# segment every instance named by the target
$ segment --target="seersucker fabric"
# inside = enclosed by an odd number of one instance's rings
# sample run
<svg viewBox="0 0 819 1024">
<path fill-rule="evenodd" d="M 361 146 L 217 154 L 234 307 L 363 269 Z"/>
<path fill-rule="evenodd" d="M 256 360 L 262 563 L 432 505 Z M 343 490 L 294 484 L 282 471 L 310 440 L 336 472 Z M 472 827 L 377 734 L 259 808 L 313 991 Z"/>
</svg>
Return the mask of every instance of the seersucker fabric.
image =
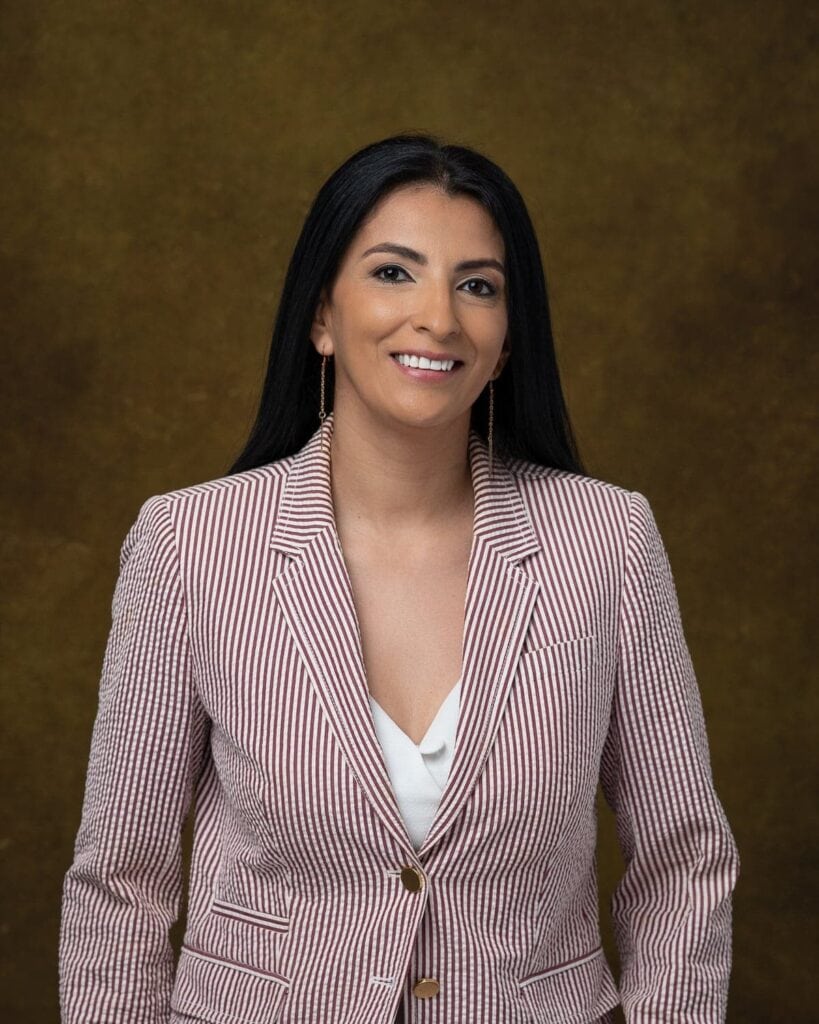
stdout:
<svg viewBox="0 0 819 1024">
<path fill-rule="evenodd" d="M 63 884 L 59 966 L 61 1024 L 190 1024 L 192 1020 L 262 1024 L 391 1024 L 400 1004 L 413 1024 L 595 1022 L 619 1003 L 632 1023 L 724 1024 L 730 975 L 732 893 L 739 874 L 739 853 L 713 780 L 700 692 L 685 638 L 671 567 L 650 502 L 636 489 L 522 460 L 495 459 L 491 473 L 485 439 L 473 429 L 468 448 L 475 503 L 466 595 L 457 738 L 446 784 L 430 828 L 418 850 L 407 835 L 373 723 L 354 597 L 335 523 L 329 467 L 318 429 L 297 453 L 255 469 L 152 496 L 145 501 L 123 541 L 99 689 L 80 824 Z M 598 786 L 615 815 L 624 866 L 610 903 L 621 968 L 616 981 L 601 943 L 596 863 Z M 189 814 L 193 816 L 189 875 L 185 879 L 182 839 Z M 184 910 L 185 928 L 177 960 L 169 931 Z"/>
</svg>

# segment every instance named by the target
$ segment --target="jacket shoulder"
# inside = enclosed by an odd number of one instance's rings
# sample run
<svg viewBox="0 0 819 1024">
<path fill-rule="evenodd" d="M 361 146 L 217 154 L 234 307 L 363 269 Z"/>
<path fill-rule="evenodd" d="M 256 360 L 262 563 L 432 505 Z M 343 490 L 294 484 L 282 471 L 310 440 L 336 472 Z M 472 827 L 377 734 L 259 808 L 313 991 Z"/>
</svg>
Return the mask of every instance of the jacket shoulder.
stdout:
<svg viewBox="0 0 819 1024">
<path fill-rule="evenodd" d="M 567 565 L 577 558 L 598 562 L 601 572 L 618 579 L 626 556 L 633 491 L 616 483 L 580 473 L 526 461 L 518 460 L 509 465 L 530 523 L 544 550 L 551 553 L 550 557 L 564 558 Z"/>
<path fill-rule="evenodd" d="M 156 496 L 165 500 L 168 504 L 189 503 L 224 500 L 229 501 L 253 492 L 275 489 L 286 477 L 294 456 L 290 455 L 277 461 L 229 475 L 218 477 L 173 489 Z"/>
<path fill-rule="evenodd" d="M 590 501 L 599 500 L 609 503 L 621 502 L 626 508 L 634 492 L 615 482 L 576 472 L 552 467 L 522 459 L 512 459 L 507 464 L 509 469 L 516 479 L 520 488 L 531 491 L 550 491 L 580 498 Z"/>
<path fill-rule="evenodd" d="M 272 524 L 277 512 L 283 487 L 294 456 L 290 455 L 262 466 L 153 494 L 143 501 L 128 536 L 141 535 L 144 531 L 153 532 L 174 522 L 184 533 L 195 532 L 197 527 L 207 529 L 209 524 L 229 517 L 235 521 L 237 517 Z"/>
<path fill-rule="evenodd" d="M 562 530 L 599 545 L 607 546 L 612 542 L 622 558 L 628 549 L 652 545 L 656 548 L 664 546 L 651 501 L 644 493 L 604 479 L 523 460 L 512 460 L 508 464 L 536 531 L 544 535 L 558 526 Z"/>
</svg>

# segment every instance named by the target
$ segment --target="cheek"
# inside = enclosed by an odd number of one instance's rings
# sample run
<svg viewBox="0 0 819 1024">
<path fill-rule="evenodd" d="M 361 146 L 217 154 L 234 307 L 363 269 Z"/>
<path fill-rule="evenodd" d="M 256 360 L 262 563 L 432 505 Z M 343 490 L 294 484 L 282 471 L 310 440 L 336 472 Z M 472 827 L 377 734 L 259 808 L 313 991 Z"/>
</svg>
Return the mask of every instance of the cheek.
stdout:
<svg viewBox="0 0 819 1024">
<path fill-rule="evenodd" d="M 464 326 L 469 332 L 476 346 L 489 357 L 495 358 L 499 353 L 506 335 L 508 326 L 508 318 L 505 309 L 497 308 L 490 310 L 482 310 L 474 313 L 467 319 L 461 319 Z"/>
<path fill-rule="evenodd" d="M 340 324 L 342 336 L 349 342 L 363 339 L 376 340 L 389 334 L 406 321 L 410 313 L 408 303 L 399 297 L 384 296 L 381 292 L 370 292 L 359 301 L 348 307 Z"/>
<path fill-rule="evenodd" d="M 370 294 L 361 312 L 362 317 L 374 333 L 386 331 L 403 322 L 411 315 L 411 306 L 408 296 L 397 294 L 397 288 L 396 293 L 392 295 L 378 290 Z"/>
</svg>

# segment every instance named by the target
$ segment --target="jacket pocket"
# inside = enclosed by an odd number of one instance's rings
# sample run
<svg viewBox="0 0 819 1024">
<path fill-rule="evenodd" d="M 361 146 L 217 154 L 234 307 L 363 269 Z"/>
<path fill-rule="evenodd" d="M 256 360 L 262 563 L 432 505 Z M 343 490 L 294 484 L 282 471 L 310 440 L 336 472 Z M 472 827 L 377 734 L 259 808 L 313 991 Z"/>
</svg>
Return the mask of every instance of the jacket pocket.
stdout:
<svg viewBox="0 0 819 1024">
<path fill-rule="evenodd" d="M 288 979 L 278 973 L 239 963 L 206 951 L 182 944 L 170 1005 L 172 1010 L 192 1016 L 209 1024 L 274 1024 L 278 1019 L 289 985 Z"/>
<path fill-rule="evenodd" d="M 569 637 L 553 641 L 543 646 L 521 651 L 518 662 L 519 669 L 523 669 L 526 675 L 535 676 L 545 673 L 583 671 L 595 656 L 597 645 L 597 637 L 593 634 L 585 634 L 580 636 Z"/>
<path fill-rule="evenodd" d="M 273 932 L 287 932 L 289 927 L 289 915 L 273 914 L 230 902 L 226 900 L 214 897 L 211 902 L 210 909 L 211 913 L 217 916 L 228 920 L 255 925 Z"/>
<path fill-rule="evenodd" d="M 285 959 L 288 951 L 291 921 L 287 905 L 276 906 L 268 910 L 263 910 L 213 895 L 205 917 L 196 921 L 195 928 L 184 936 L 184 944 L 207 951 L 232 963 L 253 965 L 262 972 L 286 975 Z"/>
<path fill-rule="evenodd" d="M 543 766 L 544 781 L 556 797 L 566 803 L 562 808 L 555 805 L 555 812 L 566 811 L 575 795 L 588 804 L 590 790 L 597 788 L 600 754 L 609 726 L 613 688 L 607 672 L 603 649 L 597 636 L 589 634 L 560 640 L 520 653 L 515 688 L 529 730 L 545 743 L 548 737 L 548 749 L 543 755 L 547 763 Z"/>
<path fill-rule="evenodd" d="M 563 963 L 518 978 L 517 983 L 520 995 L 531 1020 L 540 1024 L 586 1024 L 599 1018 L 608 1010 L 619 1003 L 619 996 L 605 958 L 602 946 L 598 946 Z"/>
</svg>

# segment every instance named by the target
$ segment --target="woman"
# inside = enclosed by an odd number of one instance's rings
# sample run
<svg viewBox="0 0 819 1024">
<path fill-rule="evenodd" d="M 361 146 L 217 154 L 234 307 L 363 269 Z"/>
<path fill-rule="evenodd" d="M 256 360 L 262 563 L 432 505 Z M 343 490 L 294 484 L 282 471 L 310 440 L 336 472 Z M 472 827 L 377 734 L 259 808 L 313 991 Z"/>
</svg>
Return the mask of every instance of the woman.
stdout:
<svg viewBox="0 0 819 1024">
<path fill-rule="evenodd" d="M 325 182 L 307 218 L 286 277 L 258 419 L 245 449 L 226 477 L 148 498 L 124 541 L 74 861 L 65 876 L 60 949 L 62 1021 L 388 1024 L 392 1022 L 608 1022 L 621 1001 L 628 1021 L 722 1022 L 731 964 L 731 896 L 740 867 L 736 846 L 713 785 L 702 709 L 665 550 L 646 497 L 583 473 L 561 391 L 538 245 L 521 196 L 502 169 L 472 150 L 408 134 L 376 142 L 352 156 Z M 597 780 L 614 811 L 626 866 L 612 903 L 622 968 L 618 991 L 600 944 L 595 863 Z M 181 904 L 180 830 L 192 806 L 195 824 L 184 943 L 176 969 L 167 932 Z"/>
</svg>

